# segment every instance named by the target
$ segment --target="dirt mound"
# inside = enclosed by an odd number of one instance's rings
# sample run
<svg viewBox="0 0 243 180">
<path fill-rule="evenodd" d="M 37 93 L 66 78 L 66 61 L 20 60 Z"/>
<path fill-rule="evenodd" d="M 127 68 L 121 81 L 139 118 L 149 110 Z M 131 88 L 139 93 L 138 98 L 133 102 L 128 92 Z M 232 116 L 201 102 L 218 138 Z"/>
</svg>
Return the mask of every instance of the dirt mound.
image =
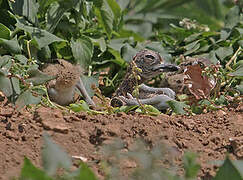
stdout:
<svg viewBox="0 0 243 180">
<path fill-rule="evenodd" d="M 13 176 L 18 176 L 22 165 L 24 156 L 27 156 L 33 163 L 39 167 L 41 166 L 41 159 L 42 135 L 44 131 L 48 132 L 57 144 L 59 144 L 71 155 L 82 156 L 88 159 L 88 160 L 98 176 L 102 178 L 102 174 L 98 169 L 98 163 L 102 156 L 97 152 L 101 145 L 110 143 L 115 138 L 120 137 L 129 147 L 137 137 L 142 137 L 148 144 L 153 145 L 159 142 L 163 142 L 176 149 L 179 161 L 177 165 L 181 168 L 181 163 L 180 159 L 185 151 L 189 150 L 198 153 L 201 166 L 200 176 L 206 179 L 214 174 L 217 168 L 209 162 L 217 160 L 223 160 L 227 151 L 233 159 L 243 159 L 243 106 L 240 105 L 236 108 L 230 108 L 209 113 L 193 116 L 172 116 L 162 115 L 154 117 L 138 114 L 126 114 L 122 113 L 110 115 L 89 115 L 85 113 L 69 113 L 56 109 L 42 107 L 35 109 L 26 109 L 19 112 L 15 111 L 11 105 L 7 105 L 3 100 L 0 104 L 0 169 L 1 179 L 8 179 Z"/>
</svg>

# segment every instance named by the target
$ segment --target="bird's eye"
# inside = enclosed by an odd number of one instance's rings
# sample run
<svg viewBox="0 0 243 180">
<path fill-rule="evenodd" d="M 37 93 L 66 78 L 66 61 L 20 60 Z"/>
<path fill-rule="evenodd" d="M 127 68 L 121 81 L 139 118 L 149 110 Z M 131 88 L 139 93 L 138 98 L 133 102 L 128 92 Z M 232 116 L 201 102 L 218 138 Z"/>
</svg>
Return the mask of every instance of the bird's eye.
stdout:
<svg viewBox="0 0 243 180">
<path fill-rule="evenodd" d="M 155 57 L 151 55 L 145 55 L 145 57 L 151 59 L 155 59 Z"/>
</svg>

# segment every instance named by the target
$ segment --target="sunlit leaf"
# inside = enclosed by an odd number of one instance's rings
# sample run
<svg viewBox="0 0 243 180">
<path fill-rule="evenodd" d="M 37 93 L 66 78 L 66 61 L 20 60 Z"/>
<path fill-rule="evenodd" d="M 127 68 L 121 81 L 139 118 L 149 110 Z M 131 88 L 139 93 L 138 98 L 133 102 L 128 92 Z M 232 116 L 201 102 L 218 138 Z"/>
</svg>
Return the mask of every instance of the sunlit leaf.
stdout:
<svg viewBox="0 0 243 180">
<path fill-rule="evenodd" d="M 36 24 L 38 21 L 36 15 L 37 17 L 37 14 L 39 6 L 38 2 L 37 2 L 33 0 L 18 0 L 16 1 L 10 1 L 10 5 L 14 13 L 20 16 L 25 16 L 28 20 L 34 24 Z"/>
<path fill-rule="evenodd" d="M 0 38 L 6 39 L 9 40 L 10 38 L 10 31 L 6 26 L 1 23 L 0 24 Z"/>
<path fill-rule="evenodd" d="M 52 178 L 48 176 L 45 172 L 39 169 L 32 164 L 30 160 L 25 157 L 24 159 L 24 163 L 23 167 L 21 171 L 20 180 L 28 180 L 26 179 L 31 180 L 52 180 Z"/>
<path fill-rule="evenodd" d="M 64 41 L 64 40 L 52 34 L 45 30 L 38 28 L 27 25 L 25 25 L 23 20 L 18 18 L 16 26 L 19 28 L 24 30 L 31 34 L 31 36 L 35 39 L 38 44 L 39 48 L 40 49 L 54 42 L 59 41 Z"/>
<path fill-rule="evenodd" d="M 59 167 L 64 167 L 62 168 L 69 169 L 71 166 L 71 160 L 67 153 L 63 151 L 61 147 L 52 141 L 52 139 L 46 134 L 43 135 L 44 141 L 44 147 L 42 153 L 42 157 L 43 165 L 45 172 L 49 175 L 54 175 Z"/>
<path fill-rule="evenodd" d="M 183 102 L 180 102 L 173 100 L 165 102 L 170 106 L 174 113 L 175 112 L 177 114 L 183 114 L 181 115 L 186 114 L 186 110 L 185 112 L 184 108 L 188 108 L 191 107 L 187 105 Z"/>
<path fill-rule="evenodd" d="M 71 42 L 71 46 L 72 52 L 74 57 L 80 65 L 84 68 L 88 68 L 88 67 L 91 63 L 91 58 L 93 55 L 93 44 L 89 38 L 84 36 L 83 36 L 76 40 L 77 41 L 73 40 Z"/>
<path fill-rule="evenodd" d="M 111 38 L 111 34 L 113 27 L 114 14 L 112 12 L 106 0 L 104 0 L 103 3 L 103 4 L 101 8 L 97 8 L 96 6 L 95 11 L 95 15 L 97 16 L 99 24 L 101 25 L 104 30 L 106 34 L 109 39 Z"/>
</svg>

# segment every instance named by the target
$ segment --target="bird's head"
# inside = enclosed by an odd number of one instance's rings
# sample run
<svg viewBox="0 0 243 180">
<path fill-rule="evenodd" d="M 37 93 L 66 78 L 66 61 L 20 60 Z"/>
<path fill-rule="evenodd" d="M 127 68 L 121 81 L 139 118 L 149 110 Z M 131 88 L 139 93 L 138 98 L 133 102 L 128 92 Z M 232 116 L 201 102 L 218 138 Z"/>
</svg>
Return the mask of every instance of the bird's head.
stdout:
<svg viewBox="0 0 243 180">
<path fill-rule="evenodd" d="M 138 75 L 144 80 L 146 80 L 150 79 L 155 76 L 164 72 L 170 72 L 179 70 L 179 67 L 175 65 L 171 64 L 164 63 L 164 62 L 159 53 L 155 52 L 154 51 L 145 49 L 139 52 L 133 57 L 133 61 L 130 64 L 130 65 L 134 64 L 142 71 L 138 71 Z"/>
</svg>

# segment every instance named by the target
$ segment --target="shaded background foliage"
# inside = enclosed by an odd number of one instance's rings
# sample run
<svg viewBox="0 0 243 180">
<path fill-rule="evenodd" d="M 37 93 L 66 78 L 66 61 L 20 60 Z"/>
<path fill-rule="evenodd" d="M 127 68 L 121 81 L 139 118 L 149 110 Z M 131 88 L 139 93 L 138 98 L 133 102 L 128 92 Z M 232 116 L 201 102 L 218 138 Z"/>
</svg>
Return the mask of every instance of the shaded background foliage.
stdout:
<svg viewBox="0 0 243 180">
<path fill-rule="evenodd" d="M 158 51 L 166 61 L 179 63 L 179 56 L 183 55 L 208 57 L 215 64 L 218 60 L 224 66 L 243 44 L 242 35 L 242 1 L 222 0 L 151 0 L 39 0 L 20 0 L 16 1 L 0 0 L 0 40 L 1 68 L 0 75 L 1 89 L 14 103 L 18 98 L 22 105 L 40 102 L 40 96 L 35 97 L 44 93 L 40 88 L 32 85 L 38 84 L 33 79 L 32 84 L 25 84 L 31 72 L 44 62 L 49 62 L 55 58 L 62 58 L 81 65 L 86 71 L 88 76 L 85 76 L 88 85 L 98 81 L 98 76 L 90 78 L 94 71 L 98 73 L 104 71 L 108 73 L 104 76 L 104 86 L 100 87 L 105 95 L 111 95 L 119 84 L 126 70 L 127 64 L 135 53 L 142 48 L 147 48 Z M 242 53 L 240 49 L 233 67 L 228 73 L 239 78 L 234 80 L 233 87 L 239 86 L 242 75 Z M 30 98 L 23 96 L 21 101 L 21 96 L 25 91 L 27 95 L 36 94 Z M 37 72 L 33 76 L 39 76 Z"/>
</svg>

